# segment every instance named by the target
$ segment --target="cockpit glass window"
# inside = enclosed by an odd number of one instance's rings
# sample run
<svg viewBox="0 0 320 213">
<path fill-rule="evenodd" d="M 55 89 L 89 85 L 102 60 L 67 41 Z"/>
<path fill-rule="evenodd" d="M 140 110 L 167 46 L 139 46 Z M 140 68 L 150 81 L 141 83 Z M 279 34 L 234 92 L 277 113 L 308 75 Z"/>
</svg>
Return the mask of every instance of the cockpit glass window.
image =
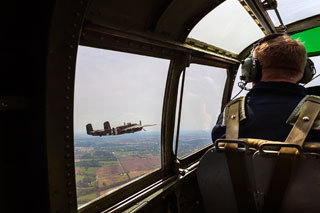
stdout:
<svg viewBox="0 0 320 213">
<path fill-rule="evenodd" d="M 300 40 L 304 45 L 306 48 L 308 55 L 316 55 L 320 54 L 320 27 L 316 27 L 316 28 L 309 29 L 295 34 L 291 35 L 292 38 Z"/>
<path fill-rule="evenodd" d="M 242 50 L 255 41 L 264 36 L 262 31 L 244 8 L 239 2 L 238 0 L 226 0 L 214 9 L 201 20 L 193 29 L 189 35 L 189 37 L 198 40 L 232 52 L 237 54 L 241 52 Z"/>
<path fill-rule="evenodd" d="M 102 195 L 108 194 L 127 183 L 151 172 L 161 167 L 161 160 L 160 131 L 162 112 L 162 106 L 169 61 L 162 59 L 87 47 L 79 46 L 77 62 L 75 88 L 74 111 L 74 137 L 75 165 L 78 207 Z"/>
<path fill-rule="evenodd" d="M 319 15 L 320 1 L 316 0 L 277 0 L 278 8 L 279 13 L 284 24 L 286 25 L 294 22 L 300 20 L 316 15 Z M 280 25 L 280 23 L 274 10 L 268 10 L 268 13 L 272 20 L 276 27 Z"/>
<path fill-rule="evenodd" d="M 316 78 L 306 85 L 306 87 L 320 86 L 320 74 L 319 76 L 320 72 L 320 56 L 316 56 L 314 57 L 310 57 L 310 58 L 313 62 L 317 72 L 315 76 L 315 77 L 318 76 L 317 78 Z"/>
<path fill-rule="evenodd" d="M 182 157 L 191 153 L 207 145 L 212 143 L 211 138 L 211 131 L 216 122 L 221 109 L 221 105 L 227 73 L 225 69 L 195 64 L 191 64 L 186 70 L 184 86 L 182 106 L 179 137 L 178 142 L 178 157 Z"/>
<path fill-rule="evenodd" d="M 248 90 L 252 88 L 252 83 L 249 83 L 246 85 L 245 86 L 246 89 L 243 89 L 238 85 L 241 84 L 240 75 L 241 77 L 241 64 L 238 69 L 236 77 L 234 83 L 232 92 L 231 99 L 234 99 L 239 97 L 244 96 L 248 93 Z"/>
</svg>

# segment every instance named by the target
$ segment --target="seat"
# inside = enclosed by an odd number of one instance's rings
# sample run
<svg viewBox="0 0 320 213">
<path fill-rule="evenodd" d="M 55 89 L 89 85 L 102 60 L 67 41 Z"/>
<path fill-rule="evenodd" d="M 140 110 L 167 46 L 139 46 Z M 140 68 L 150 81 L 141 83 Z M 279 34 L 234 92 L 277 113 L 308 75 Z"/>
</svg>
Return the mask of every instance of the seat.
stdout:
<svg viewBox="0 0 320 213">
<path fill-rule="evenodd" d="M 201 195 L 203 200 L 204 206 L 206 212 L 240 212 L 238 208 L 236 196 L 233 185 L 229 169 L 227 157 L 225 152 L 223 148 L 218 148 L 220 147 L 218 143 L 216 143 L 217 145 L 206 152 L 201 159 L 197 171 L 197 179 Z M 255 187 L 253 172 L 252 157 L 253 151 L 244 147 L 239 149 L 245 156 L 245 160 L 247 165 L 248 175 L 250 186 L 247 188 L 251 195 L 254 195 Z M 251 202 L 250 207 L 251 210 L 255 209 L 255 203 Z M 234 140 L 230 142 L 235 143 Z M 222 142 L 226 142 L 224 139 Z"/>
</svg>

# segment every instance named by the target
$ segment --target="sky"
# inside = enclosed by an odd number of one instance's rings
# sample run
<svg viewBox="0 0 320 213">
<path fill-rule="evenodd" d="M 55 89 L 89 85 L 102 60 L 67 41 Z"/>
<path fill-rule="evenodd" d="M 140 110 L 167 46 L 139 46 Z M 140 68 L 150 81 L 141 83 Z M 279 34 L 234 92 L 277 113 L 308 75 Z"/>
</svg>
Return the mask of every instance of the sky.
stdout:
<svg viewBox="0 0 320 213">
<path fill-rule="evenodd" d="M 125 122 L 137 123 L 141 120 L 142 124 L 158 124 L 154 127 L 147 127 L 148 129 L 155 130 L 160 128 L 161 115 L 163 98 L 169 64 L 169 60 L 155 58 L 113 51 L 79 46 L 76 66 L 74 108 L 74 126 L 75 132 L 83 132 L 87 123 L 91 123 L 94 129 L 102 129 L 104 121 L 109 121 L 112 127 L 121 125 Z"/>
<path fill-rule="evenodd" d="M 320 12 L 320 1 L 318 0 L 277 0 L 278 6 L 278 11 L 284 24 L 288 24 L 311 16 L 318 15 Z M 280 26 L 280 23 L 273 9 L 268 12 L 272 20 L 276 26 Z"/>
<path fill-rule="evenodd" d="M 189 35 L 189 37 L 202 41 L 232 52 L 238 54 L 245 48 L 253 42 L 263 37 L 265 35 L 246 11 L 241 5 L 238 0 L 228 0 L 222 3 L 203 18 L 192 30 Z M 236 34 L 236 39 L 234 37 Z"/>
<path fill-rule="evenodd" d="M 221 109 L 221 104 L 224 88 L 225 83 L 227 76 L 226 69 L 218 68 L 214 67 L 195 64 L 191 64 L 189 68 L 187 68 L 186 72 L 184 89 L 183 98 L 183 102 L 181 116 L 181 121 L 180 130 L 200 130 L 211 131 L 216 122 Z"/>
<path fill-rule="evenodd" d="M 167 74 L 169 66 L 169 60 L 155 58 L 113 51 L 80 46 L 78 52 L 75 83 L 74 128 L 76 133 L 85 132 L 85 127 L 87 123 L 91 123 L 94 129 L 102 129 L 104 121 L 109 121 L 112 127 L 121 125 L 125 122 L 137 123 L 141 120 L 143 124 L 156 124 L 156 126 L 146 127 L 147 131 L 159 131 L 161 126 L 162 107 L 166 82 Z M 181 130 L 211 130 L 214 124 L 220 111 L 223 91 L 226 78 L 226 70 L 208 66 L 192 64 L 186 71 L 186 76 L 184 94 L 184 101 L 182 113 Z"/>
</svg>

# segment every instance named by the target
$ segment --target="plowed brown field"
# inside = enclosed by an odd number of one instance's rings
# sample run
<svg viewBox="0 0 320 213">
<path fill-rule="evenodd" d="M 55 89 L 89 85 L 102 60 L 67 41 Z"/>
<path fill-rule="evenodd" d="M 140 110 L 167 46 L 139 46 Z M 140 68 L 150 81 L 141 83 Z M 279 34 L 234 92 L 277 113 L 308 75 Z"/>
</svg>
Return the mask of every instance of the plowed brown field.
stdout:
<svg viewBox="0 0 320 213">
<path fill-rule="evenodd" d="M 160 158 L 156 156 L 148 156 L 150 155 L 142 156 L 133 156 L 127 155 L 129 156 L 120 156 L 118 157 L 121 164 L 124 170 L 128 173 L 134 171 L 141 171 L 152 170 L 158 167 L 160 167 Z"/>
<path fill-rule="evenodd" d="M 102 167 L 97 170 L 96 175 L 119 175 L 123 172 L 122 171 L 120 166 L 104 166 L 106 167 Z"/>
</svg>

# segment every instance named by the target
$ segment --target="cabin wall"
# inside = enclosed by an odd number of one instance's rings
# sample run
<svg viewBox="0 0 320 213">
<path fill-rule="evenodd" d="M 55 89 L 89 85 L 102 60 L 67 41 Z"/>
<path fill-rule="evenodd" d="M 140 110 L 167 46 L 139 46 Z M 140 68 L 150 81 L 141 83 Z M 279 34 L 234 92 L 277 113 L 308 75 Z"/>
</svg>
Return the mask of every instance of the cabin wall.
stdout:
<svg viewBox="0 0 320 213">
<path fill-rule="evenodd" d="M 46 156 L 45 133 L 45 105 L 44 101 L 45 97 L 45 71 L 48 42 L 48 34 L 53 3 L 52 1 L 38 2 L 34 2 L 18 1 L 17 0 L 7 2 L 7 6 L 3 8 L 3 13 L 4 17 L 0 20 L 5 21 L 5 34 L 1 34 L 3 44 L 5 47 L 1 54 L 5 65 L 1 70 L 0 97 L 1 97 L 0 124 L 0 131 L 2 148 L 1 161 L 1 178 L 3 186 L 2 191 L 4 199 L 1 199 L 4 205 L 1 206 L 1 212 L 22 212 L 26 210 L 32 212 L 49 212 L 48 180 Z"/>
</svg>

